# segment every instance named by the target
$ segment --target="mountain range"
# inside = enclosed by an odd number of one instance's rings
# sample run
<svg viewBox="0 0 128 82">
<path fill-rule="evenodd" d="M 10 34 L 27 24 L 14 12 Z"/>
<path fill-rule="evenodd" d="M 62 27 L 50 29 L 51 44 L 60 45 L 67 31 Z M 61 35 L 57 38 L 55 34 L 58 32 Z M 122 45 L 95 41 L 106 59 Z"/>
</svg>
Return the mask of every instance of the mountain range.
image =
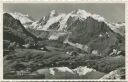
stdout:
<svg viewBox="0 0 128 82">
<path fill-rule="evenodd" d="M 110 23 L 103 17 L 99 15 L 90 13 L 85 11 L 85 10 L 78 9 L 78 10 L 71 11 L 70 13 L 58 13 L 57 11 L 53 10 L 46 16 L 44 16 L 40 19 L 39 20 L 35 20 L 30 16 L 19 13 L 4 13 L 3 16 L 3 22 L 4 40 L 7 40 L 11 42 L 16 42 L 22 45 L 28 44 L 30 42 L 36 42 L 40 45 L 44 44 L 49 47 L 51 47 L 55 50 L 58 50 L 56 55 L 56 51 L 52 53 L 52 51 L 47 53 L 47 51 L 45 54 L 47 54 L 49 59 L 44 59 L 45 55 L 42 58 L 42 54 L 45 52 L 35 51 L 31 51 L 32 55 L 38 54 L 36 53 L 42 53 L 40 57 L 39 54 L 37 56 L 37 58 L 39 56 L 36 61 L 34 59 L 36 56 L 34 57 L 30 57 L 33 58 L 34 64 L 35 63 L 40 62 L 42 59 L 41 63 L 46 64 L 44 65 L 49 66 L 52 62 L 54 65 L 55 61 L 60 62 L 60 65 L 65 65 L 65 63 L 68 63 L 72 61 L 74 64 L 74 65 L 78 66 L 78 61 L 87 63 L 86 65 L 91 68 L 96 69 L 92 74 L 95 72 L 101 74 L 100 78 L 101 77 L 107 73 L 114 70 L 120 66 L 124 67 L 123 63 L 124 63 L 125 49 L 125 24 L 124 22 L 116 23 Z M 67 69 L 69 74 L 69 71 L 72 72 L 71 75 L 74 75 L 74 72 L 81 72 L 77 70 L 84 68 L 85 67 L 79 68 L 72 68 L 68 69 L 67 67 L 62 67 L 62 68 Z M 71 54 L 73 52 L 80 55 L 79 56 L 74 58 L 74 57 L 67 56 L 63 55 L 64 53 Z M 23 54 L 23 58 L 27 58 L 25 54 L 29 55 L 29 50 L 27 50 L 23 52 L 25 53 L 19 52 L 18 51 L 15 53 L 21 54 Z M 61 68 L 57 68 L 56 67 L 54 71 L 53 68 L 48 68 L 48 73 L 50 69 L 52 72 L 56 72 L 57 70 L 61 70 Z M 58 54 L 62 54 L 61 60 L 58 59 Z M 39 67 L 32 64 L 32 69 Z M 108 75 L 107 75 L 102 78 L 107 78 L 110 76 Z M 119 64 L 115 63 L 115 61 L 121 62 Z M 102 65 L 105 66 L 105 69 L 102 69 Z M 18 54 L 14 55 L 18 58 L 19 58 Z M 70 69 L 74 69 L 74 70 L 75 71 L 71 71 Z M 60 74 L 62 73 L 58 72 L 56 73 Z M 85 59 L 89 58 L 88 61 Z M 84 55 L 86 57 L 83 57 L 83 53 Z M 100 72 L 104 72 L 105 73 L 100 73 Z M 62 60 L 66 60 L 65 62 Z M 35 73 L 34 71 L 32 74 Z M 65 59 L 67 58 L 68 60 Z M 107 69 L 110 68 L 112 69 Z"/>
</svg>

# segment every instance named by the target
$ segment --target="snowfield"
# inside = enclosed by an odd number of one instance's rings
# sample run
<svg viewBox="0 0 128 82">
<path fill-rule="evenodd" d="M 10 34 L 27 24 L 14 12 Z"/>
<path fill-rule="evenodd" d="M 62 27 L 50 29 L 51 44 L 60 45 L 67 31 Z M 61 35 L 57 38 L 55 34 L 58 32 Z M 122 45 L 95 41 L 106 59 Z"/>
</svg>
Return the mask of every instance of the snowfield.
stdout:
<svg viewBox="0 0 128 82">
<path fill-rule="evenodd" d="M 35 22 L 29 18 L 29 15 L 25 15 L 17 12 L 14 13 L 10 13 L 14 18 L 20 20 L 21 23 L 23 24 L 31 22 Z"/>
</svg>

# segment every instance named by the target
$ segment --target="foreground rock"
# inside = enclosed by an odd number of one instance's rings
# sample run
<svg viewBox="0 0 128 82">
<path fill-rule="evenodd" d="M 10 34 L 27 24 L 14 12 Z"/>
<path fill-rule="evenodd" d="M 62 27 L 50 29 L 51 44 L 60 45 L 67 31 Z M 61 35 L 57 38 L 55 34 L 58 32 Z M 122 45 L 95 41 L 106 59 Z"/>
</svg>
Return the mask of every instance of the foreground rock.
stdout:
<svg viewBox="0 0 128 82">
<path fill-rule="evenodd" d="M 104 75 L 101 79 L 125 79 L 125 67 L 121 67 L 123 68 L 120 68 L 111 72 L 108 74 Z"/>
</svg>

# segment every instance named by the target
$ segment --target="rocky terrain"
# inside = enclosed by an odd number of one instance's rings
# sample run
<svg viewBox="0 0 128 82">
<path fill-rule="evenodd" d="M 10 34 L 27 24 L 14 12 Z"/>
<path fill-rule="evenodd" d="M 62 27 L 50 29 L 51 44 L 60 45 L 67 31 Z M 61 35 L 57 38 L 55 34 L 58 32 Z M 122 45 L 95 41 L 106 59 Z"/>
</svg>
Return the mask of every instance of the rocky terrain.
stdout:
<svg viewBox="0 0 128 82">
<path fill-rule="evenodd" d="M 124 22 L 122 23 L 113 24 L 106 21 L 106 19 L 96 14 L 92 14 L 84 10 L 78 9 L 71 12 L 67 14 L 63 13 L 59 13 L 55 10 L 51 11 L 48 15 L 43 17 L 39 20 L 35 20 L 28 15 L 24 15 L 20 13 L 3 13 L 3 29 L 4 37 L 3 35 L 4 47 L 4 71 L 3 69 L 5 79 L 125 79 L 125 26 Z"/>
</svg>

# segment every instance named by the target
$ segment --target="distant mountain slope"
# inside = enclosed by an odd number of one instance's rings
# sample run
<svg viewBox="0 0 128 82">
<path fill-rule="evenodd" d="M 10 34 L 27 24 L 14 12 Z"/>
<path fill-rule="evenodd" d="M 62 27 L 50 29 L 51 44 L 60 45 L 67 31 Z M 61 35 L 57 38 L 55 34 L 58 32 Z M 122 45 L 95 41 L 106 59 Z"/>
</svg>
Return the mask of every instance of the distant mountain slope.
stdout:
<svg viewBox="0 0 128 82">
<path fill-rule="evenodd" d="M 117 23 L 110 25 L 111 29 L 115 32 L 121 34 L 119 35 L 125 36 L 125 23 L 123 22 L 119 22 L 121 23 Z"/>
<path fill-rule="evenodd" d="M 30 39 L 30 40 L 37 39 L 36 36 L 35 36 L 31 33 L 26 30 L 19 20 L 18 20 L 14 18 L 9 14 L 8 13 L 4 13 L 3 16 L 3 20 L 4 34 L 4 39 L 7 40 L 5 39 L 18 42 L 22 44 L 26 43 L 25 42 L 25 40 Z"/>
<path fill-rule="evenodd" d="M 68 39 L 69 39 L 70 42 L 77 43 L 81 44 L 86 45 L 90 48 L 89 52 L 93 52 L 93 50 L 95 50 L 97 54 L 105 54 L 103 55 L 109 54 L 110 50 L 114 48 L 111 47 L 115 47 L 117 50 L 117 47 L 120 47 L 120 44 L 124 44 L 124 38 L 120 35 L 112 31 L 107 24 L 103 22 L 99 22 L 96 20 L 90 17 L 89 16 L 86 20 L 82 21 L 79 19 L 74 22 L 70 27 L 71 29 L 70 28 L 71 33 Z"/>
<path fill-rule="evenodd" d="M 45 30 L 47 32 L 47 36 L 45 38 L 49 39 L 50 40 L 57 40 L 60 38 L 64 40 L 62 41 L 66 43 L 65 40 L 66 39 L 71 43 L 77 47 L 81 49 L 85 47 L 86 50 L 84 50 L 90 53 L 90 54 L 107 55 L 111 53 L 113 49 L 117 49 L 115 50 L 119 51 L 124 49 L 124 34 L 121 32 L 124 32 L 124 24 L 113 25 L 105 21 L 107 20 L 101 16 L 96 14 L 92 14 L 83 10 L 79 9 L 77 10 L 75 10 L 67 14 L 61 13 L 59 13 L 54 10 L 50 12 L 47 16 L 42 18 L 41 20 L 34 24 L 35 29 L 34 29 L 36 33 L 36 30 L 42 30 L 42 34 L 41 32 L 38 36 L 43 37 L 45 37 L 41 35 L 45 34 Z M 81 46 L 82 47 L 78 47 L 80 46 L 76 44 L 80 44 Z M 121 48 L 123 49 L 120 49 Z"/>
<path fill-rule="evenodd" d="M 124 35 L 119 32 L 125 32 L 123 31 L 125 30 L 120 28 L 121 25 L 123 29 L 124 27 L 124 23 L 123 26 L 120 24 L 113 25 L 105 21 L 107 20 L 101 16 L 96 14 L 92 14 L 83 10 L 80 9 L 76 10 L 75 10 L 67 14 L 61 13 L 59 13 L 54 10 L 50 12 L 47 16 L 43 17 L 38 21 L 32 23 L 29 28 L 29 31 L 31 31 L 35 33 L 37 37 L 39 37 L 43 39 L 56 40 L 60 40 L 65 43 L 67 43 L 64 41 L 67 41 L 72 44 L 72 46 L 82 49 L 86 51 L 90 54 L 105 55 L 107 55 L 111 53 L 114 49 L 118 51 L 122 51 L 124 48 Z M 29 35 L 31 35 L 30 33 Z"/>
</svg>

